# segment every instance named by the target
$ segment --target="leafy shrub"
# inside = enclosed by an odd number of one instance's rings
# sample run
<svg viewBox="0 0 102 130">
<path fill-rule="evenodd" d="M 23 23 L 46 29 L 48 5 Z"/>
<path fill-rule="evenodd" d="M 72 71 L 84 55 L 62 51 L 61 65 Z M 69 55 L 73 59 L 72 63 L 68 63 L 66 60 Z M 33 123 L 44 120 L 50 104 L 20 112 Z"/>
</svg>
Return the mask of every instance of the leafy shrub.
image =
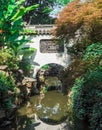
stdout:
<svg viewBox="0 0 102 130">
<path fill-rule="evenodd" d="M 73 102 L 72 100 L 73 106 L 72 104 L 74 112 L 77 118 L 78 117 L 80 119 L 84 119 L 85 115 L 84 99 L 83 86 L 84 88 L 83 83 L 85 82 L 83 78 L 81 79 L 76 79 L 76 81 L 72 89 L 72 91 L 73 95 L 72 93 L 73 98 L 72 96 Z"/>
<path fill-rule="evenodd" d="M 19 67 L 22 69 L 25 76 L 30 76 L 30 75 L 32 72 L 34 68 L 35 67 L 31 64 L 29 59 L 27 57 L 26 59 L 22 59 L 20 62 Z"/>
<path fill-rule="evenodd" d="M 14 56 L 12 50 L 10 49 L 4 49 L 0 50 L 0 65 L 7 65 L 8 66 L 8 70 L 12 70 L 20 68 L 17 66 L 19 65 L 19 61 L 17 57 Z"/>
<path fill-rule="evenodd" d="M 102 43 L 95 43 L 91 44 L 91 45 L 87 47 L 86 52 L 84 56 L 84 60 L 88 60 L 92 58 L 93 56 L 94 59 L 100 56 L 102 56 Z"/>
<path fill-rule="evenodd" d="M 5 49 L 1 50 L 0 51 L 0 65 L 6 64 L 7 60 L 11 57 L 10 53 L 7 53 L 9 52 Z"/>
<path fill-rule="evenodd" d="M 47 64 L 43 66 L 40 68 L 43 70 L 45 70 L 49 68 L 49 65 Z"/>
<path fill-rule="evenodd" d="M 86 74 L 87 75 L 83 77 L 85 78 L 81 78 L 77 79 L 72 89 L 72 108 L 75 115 L 78 119 L 85 120 L 87 119 L 90 125 L 90 128 L 93 130 L 100 130 L 100 129 L 102 126 L 102 102 L 101 104 L 102 98 L 102 69 L 100 68 L 99 68 L 95 71 L 93 71 Z"/>
<path fill-rule="evenodd" d="M 73 60 L 68 67 L 68 69 L 67 67 L 64 71 L 63 69 L 62 76 L 63 77 L 61 77 L 63 82 L 63 86 L 66 86 L 68 90 L 69 89 L 73 86 L 73 85 L 76 79 L 77 78 L 81 77 L 85 75 L 88 70 L 89 72 L 90 67 L 92 69 L 94 69 L 96 65 L 95 66 L 94 62 L 90 63 L 90 61 L 89 61 L 78 59 L 74 60 Z M 96 60 L 95 63 L 97 63 Z"/>
<path fill-rule="evenodd" d="M 90 114 L 90 119 L 89 119 L 91 127 L 92 130 L 101 130 L 102 128 L 102 102 L 100 102 L 102 101 L 98 102 L 94 105 L 91 113 Z M 101 99 L 102 97 L 102 92 L 101 94 Z"/>
<path fill-rule="evenodd" d="M 15 82 L 12 76 L 7 75 L 5 72 L 0 72 L 0 90 L 14 90 L 15 84 Z"/>
<path fill-rule="evenodd" d="M 12 77 L 8 75 L 4 72 L 0 72 L 0 104 L 3 108 L 7 110 L 8 109 L 9 110 L 11 108 L 12 104 L 12 99 L 8 94 L 9 89 L 10 91 L 14 91 L 15 85 L 13 77 Z"/>
</svg>

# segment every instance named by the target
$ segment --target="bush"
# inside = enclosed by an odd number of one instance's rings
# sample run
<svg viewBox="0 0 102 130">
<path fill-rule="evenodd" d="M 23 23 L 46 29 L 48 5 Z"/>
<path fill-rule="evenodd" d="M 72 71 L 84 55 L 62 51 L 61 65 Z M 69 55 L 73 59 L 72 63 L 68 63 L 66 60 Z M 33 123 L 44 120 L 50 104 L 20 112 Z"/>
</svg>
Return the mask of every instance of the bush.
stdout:
<svg viewBox="0 0 102 130">
<path fill-rule="evenodd" d="M 75 83 L 72 89 L 72 107 L 74 114 L 74 116 L 81 120 L 85 120 L 87 119 L 90 125 L 89 125 L 92 130 L 100 130 L 102 126 L 102 102 L 101 104 L 102 98 L 102 69 L 100 68 L 99 68 L 95 71 L 93 71 L 86 74 L 87 75 L 83 77 L 85 78 L 78 78 Z"/>
<path fill-rule="evenodd" d="M 12 100 L 8 93 L 9 89 L 11 91 L 14 91 L 15 83 L 14 84 L 14 79 L 10 76 L 9 76 L 4 72 L 0 72 L 0 105 L 5 109 L 10 109 L 12 105 Z"/>
<path fill-rule="evenodd" d="M 91 129 L 94 130 L 101 130 L 102 126 L 102 102 L 100 102 L 102 101 L 98 102 L 94 105 L 91 113 L 90 114 L 90 120 L 89 118 Z M 102 94 L 101 97 L 102 99 Z"/>
<path fill-rule="evenodd" d="M 91 45 L 87 47 L 86 52 L 84 56 L 84 60 L 89 60 L 95 58 L 93 59 L 97 60 L 95 59 L 101 56 L 102 56 L 102 43 L 95 43 L 91 44 Z"/>
<path fill-rule="evenodd" d="M 19 66 L 21 70 L 23 70 L 24 75 L 26 76 L 30 76 L 32 73 L 34 69 L 34 66 L 31 64 L 29 59 L 22 59 L 20 62 Z"/>
<path fill-rule="evenodd" d="M 11 49 L 3 49 L 1 50 L 0 51 L 0 65 L 7 65 L 7 68 L 10 72 L 10 70 L 14 70 L 19 68 L 19 61 L 17 57 L 15 57 Z"/>
<path fill-rule="evenodd" d="M 6 90 L 4 89 L 9 90 L 14 90 L 15 84 L 15 82 L 12 76 L 7 75 L 5 72 L 0 72 L 0 84 L 1 82 L 0 87 L 1 91 L 2 89 Z M 2 85 L 1 86 L 1 84 L 2 84 Z"/>
</svg>

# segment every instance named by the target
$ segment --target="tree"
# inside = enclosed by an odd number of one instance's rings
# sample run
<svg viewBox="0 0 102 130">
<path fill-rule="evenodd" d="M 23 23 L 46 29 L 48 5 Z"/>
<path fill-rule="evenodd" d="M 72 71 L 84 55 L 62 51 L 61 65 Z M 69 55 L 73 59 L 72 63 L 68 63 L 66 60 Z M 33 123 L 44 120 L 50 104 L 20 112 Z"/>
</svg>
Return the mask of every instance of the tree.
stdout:
<svg viewBox="0 0 102 130">
<path fill-rule="evenodd" d="M 68 4 L 61 13 L 58 18 L 56 24 L 57 27 L 55 31 L 56 36 L 58 37 L 69 45 L 70 45 L 72 46 L 68 46 L 68 53 L 73 54 L 74 56 L 71 63 L 68 67 L 63 74 L 63 82 L 68 86 L 71 94 L 69 100 L 69 106 L 68 111 L 71 118 L 73 117 L 73 124 L 75 125 L 75 129 L 81 130 L 84 129 L 82 125 L 81 127 L 83 128 L 79 128 L 81 123 L 87 120 L 88 124 L 88 128 L 89 127 L 93 130 L 97 129 L 98 130 L 102 129 L 101 128 L 102 114 L 102 102 L 101 104 L 102 96 L 102 85 L 101 87 L 102 81 L 102 33 L 101 35 L 102 29 L 102 1 L 100 0 L 96 0 L 85 2 L 79 2 L 79 0 L 75 0 L 77 1 Z M 73 42 L 70 44 L 70 38 Z M 76 126 L 77 123 L 78 129 Z"/>
<path fill-rule="evenodd" d="M 26 0 L 24 6 L 26 7 L 30 6 L 34 4 L 39 4 L 39 6 L 35 11 L 31 11 L 26 14 L 23 19 L 24 19 L 25 22 L 27 22 L 27 24 L 41 24 L 52 23 L 53 21 L 53 20 L 49 15 L 49 14 L 51 11 L 54 4 L 54 1 L 52 0 Z"/>
<path fill-rule="evenodd" d="M 22 18 L 24 15 L 26 13 L 37 8 L 39 6 L 37 5 L 33 5 L 26 8 L 23 5 L 23 4 L 25 0 L 17 0 L 19 1 L 13 0 L 1 0 L 1 3 L 0 10 L 3 10 L 0 13 L 0 31 L 1 29 L 0 38 L 0 43 L 1 47 L 2 45 L 7 47 L 8 48 L 12 48 L 12 49 L 14 53 L 14 55 L 17 55 L 18 51 L 20 50 L 22 45 L 23 45 L 26 40 L 24 35 L 21 35 L 21 32 L 25 31 L 23 29 L 24 24 Z"/>
<path fill-rule="evenodd" d="M 55 31 L 56 36 L 62 39 L 68 43 L 72 37 L 74 40 L 73 46 L 71 51 L 75 52 L 77 54 L 81 52 L 79 51 L 84 51 L 86 48 L 90 43 L 101 42 L 102 40 L 102 33 L 101 35 L 102 29 L 102 19 L 101 15 L 102 9 L 102 1 L 100 0 L 94 0 L 91 2 L 85 2 L 83 3 L 78 0 L 74 1 L 76 2 L 72 2 L 67 5 L 62 11 L 59 15 L 58 19 L 56 21 L 56 25 L 57 27 Z"/>
<path fill-rule="evenodd" d="M 71 1 L 72 0 L 26 0 L 24 5 L 26 6 L 24 7 L 28 7 L 30 5 L 35 4 L 39 4 L 39 6 L 35 11 L 31 11 L 27 13 L 24 17 L 24 21 L 28 23 L 26 24 L 49 24 L 54 23 L 55 19 L 54 18 L 50 16 L 51 11 L 55 9 L 53 8 L 57 8 L 55 7 L 60 5 L 63 6 L 67 4 L 67 3 Z"/>
<path fill-rule="evenodd" d="M 28 12 L 37 8 L 39 6 L 37 5 L 33 5 L 26 8 L 23 5 L 24 0 L 0 0 L 0 21 L 0 69 L 3 67 L 5 68 L 4 70 L 0 70 L 0 94 L 1 103 L 0 106 L 3 105 L 3 109 L 5 109 L 8 117 L 6 118 L 9 118 L 10 111 L 12 108 L 11 94 L 10 96 L 9 94 L 15 93 L 15 96 L 16 94 L 16 92 L 15 92 L 17 85 L 18 82 L 22 84 L 22 80 L 24 77 L 23 72 L 22 74 L 19 70 L 20 67 L 19 64 L 20 60 L 18 56 L 20 50 L 21 51 L 25 50 L 27 54 L 29 48 L 22 48 L 22 45 L 25 44 L 26 40 L 24 35 L 23 34 L 21 35 L 22 32 L 24 32 L 24 28 L 23 30 L 24 24 L 22 18 L 24 14 Z M 34 52 L 34 48 L 33 47 L 33 51 L 30 47 L 30 52 Z M 13 95 L 13 101 L 16 100 L 16 96 L 15 97 Z M 6 68 L 5 67 L 6 65 Z"/>
</svg>

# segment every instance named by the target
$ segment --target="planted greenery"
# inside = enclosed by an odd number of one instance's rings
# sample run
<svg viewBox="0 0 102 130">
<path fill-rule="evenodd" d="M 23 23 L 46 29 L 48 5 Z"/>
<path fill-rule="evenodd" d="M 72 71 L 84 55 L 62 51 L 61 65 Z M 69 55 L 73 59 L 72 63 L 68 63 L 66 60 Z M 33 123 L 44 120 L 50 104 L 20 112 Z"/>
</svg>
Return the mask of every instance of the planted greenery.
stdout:
<svg viewBox="0 0 102 130">
<path fill-rule="evenodd" d="M 26 59 L 22 59 L 20 62 L 19 67 L 22 69 L 25 76 L 30 76 L 30 75 L 34 69 L 34 66 L 31 64 L 29 59 L 27 57 Z"/>
<path fill-rule="evenodd" d="M 7 70 L 10 70 L 8 71 L 13 70 L 20 68 L 19 67 L 19 59 L 13 55 L 12 49 L 3 49 L 1 50 L 0 51 L 0 65 L 7 65 Z"/>
<path fill-rule="evenodd" d="M 49 68 L 49 65 L 47 64 L 43 66 L 40 68 L 43 70 L 45 70 Z"/>
<path fill-rule="evenodd" d="M 26 57 L 24 58 L 31 56 L 35 51 L 36 53 L 36 49 L 31 47 L 22 47 L 19 51 L 19 55 L 23 55 L 23 57 Z"/>
<path fill-rule="evenodd" d="M 39 6 L 37 5 L 33 5 L 26 8 L 23 6 L 24 2 L 24 0 L 17 0 L 19 1 L 13 0 L 2 0 L 0 1 L 1 7 L 0 5 L 0 10 L 2 10 L 0 13 L 0 50 L 0 65 L 6 65 L 7 67 L 5 71 L 6 74 L 1 74 L 1 71 L 0 74 L 0 96 L 1 94 L 4 98 L 5 96 L 7 97 L 6 99 L 2 99 L 2 103 L 0 104 L 3 104 L 10 108 L 10 105 L 12 105 L 11 99 L 9 98 L 8 93 L 9 90 L 14 91 L 15 83 L 15 82 L 18 83 L 18 80 L 22 85 L 22 77 L 16 77 L 18 76 L 17 74 L 19 67 L 20 69 L 19 63 L 20 65 L 20 59 L 19 55 L 27 56 L 32 54 L 35 50 L 34 48 L 24 48 L 25 43 L 29 41 L 27 40 L 26 40 L 24 35 L 20 35 L 22 34 L 20 33 L 25 31 L 23 30 L 24 24 L 22 18 L 24 15 L 26 13 L 37 8 Z M 14 77 L 15 79 L 12 78 Z M 6 100 L 6 104 L 5 102 Z M 29 70 L 29 67 L 28 68 Z M 9 75 L 6 75 L 7 74 Z M 5 91 L 2 91 L 3 90 Z"/>
<path fill-rule="evenodd" d="M 26 41 L 25 37 L 23 34 L 21 37 L 21 32 L 24 32 L 23 28 L 24 24 L 22 18 L 24 15 L 26 13 L 37 8 L 38 6 L 38 4 L 30 6 L 26 8 L 23 6 L 24 0 L 14 1 L 16 0 L 5 0 L 5 2 L 3 1 L 1 1 L 1 5 L 3 6 L 0 6 L 0 10 L 4 10 L 0 12 L 1 19 L 0 22 L 0 28 L 2 31 L 0 34 L 0 39 L 1 39 L 0 43 L 1 43 L 5 46 L 7 46 L 7 48 L 12 48 L 12 51 L 13 49 L 15 55 L 17 55 L 17 53 L 21 47 Z"/>
<path fill-rule="evenodd" d="M 37 10 L 28 12 L 24 17 L 24 21 L 25 21 L 29 24 L 50 24 L 54 23 L 54 22 L 53 14 L 51 18 L 50 12 L 52 15 L 52 11 L 53 13 L 55 16 L 56 11 L 53 11 L 55 8 L 59 6 L 59 11 L 60 9 L 60 8 L 64 6 L 68 3 L 74 0 L 29 0 L 31 1 L 25 0 L 25 5 L 26 7 L 33 4 L 39 4 L 39 6 Z"/>
<path fill-rule="evenodd" d="M 8 75 L 4 72 L 0 72 L 0 93 L 1 105 L 6 111 L 6 109 L 10 109 L 12 106 L 12 98 L 10 97 L 9 96 L 8 94 L 10 90 L 11 91 L 13 92 L 16 85 L 15 86 L 15 82 L 12 76 Z"/>
<path fill-rule="evenodd" d="M 95 43 L 91 44 L 91 45 L 87 47 L 86 52 L 84 56 L 84 59 L 87 60 L 88 60 L 93 57 L 94 59 L 99 57 L 102 56 L 102 43 Z"/>
<path fill-rule="evenodd" d="M 8 59 L 12 57 L 11 56 L 9 52 L 9 49 L 8 51 L 5 49 L 1 50 L 0 51 L 0 65 L 4 65 L 3 64 L 5 65 Z"/>
<path fill-rule="evenodd" d="M 90 120 L 90 125 L 91 129 L 96 130 L 94 129 L 100 130 L 102 127 L 102 122 L 101 124 L 102 120 L 102 102 L 101 101 L 96 103 L 95 103 L 91 112 L 89 122 Z M 102 98 L 102 92 L 101 94 L 101 100 Z"/>
<path fill-rule="evenodd" d="M 100 130 L 101 128 L 102 123 L 101 125 L 102 118 L 101 120 L 102 110 L 102 102 L 101 104 L 102 96 L 102 86 L 101 88 L 102 82 L 102 69 L 100 68 L 99 68 L 95 71 L 93 71 L 86 74 L 87 75 L 83 77 L 85 78 L 80 78 L 76 80 L 74 85 L 72 89 L 72 107 L 74 114 L 74 116 L 81 120 L 88 120 L 89 124 L 89 127 L 93 130 L 98 129 L 96 130 Z"/>
<path fill-rule="evenodd" d="M 34 48 L 28 47 L 24 47 L 20 50 L 19 54 L 23 56 L 21 62 L 20 60 L 19 66 L 23 71 L 25 76 L 30 76 L 30 75 L 33 71 L 34 70 L 34 66 L 31 62 L 30 57 L 31 59 L 32 54 L 36 53 L 36 49 Z"/>
<path fill-rule="evenodd" d="M 0 80 L 3 84 L 0 86 L 2 90 L 3 88 L 5 90 L 6 89 L 13 90 L 15 86 L 15 82 L 12 76 L 7 75 L 5 72 L 0 72 Z"/>
<path fill-rule="evenodd" d="M 90 2 L 86 1 L 82 3 L 80 0 L 75 0 L 74 2 L 70 2 L 62 11 L 59 15 L 58 19 L 56 20 L 57 26 L 55 30 L 55 35 L 68 44 L 68 46 L 69 46 L 71 42 L 69 41 L 73 39 L 73 44 L 70 45 L 73 45 L 69 48 L 68 52 L 69 52 L 75 56 L 82 57 L 85 52 L 85 50 L 90 44 L 94 43 L 98 44 L 97 43 L 102 41 L 102 33 L 101 35 L 102 29 L 102 20 L 101 16 L 102 6 L 101 0 L 93 0 Z"/>
<path fill-rule="evenodd" d="M 19 67 L 19 55 L 28 56 L 32 54 L 35 50 L 34 48 L 28 47 L 24 47 L 25 43 L 29 41 L 27 40 L 26 40 L 24 35 L 21 35 L 24 31 L 23 27 L 24 25 L 22 18 L 23 17 L 25 13 L 29 12 L 31 10 L 35 10 L 38 6 L 38 4 L 27 7 L 24 7 L 24 0 L 17 0 L 19 1 L 13 0 L 5 0 L 5 2 L 2 0 L 1 3 L 0 10 L 4 10 L 0 12 L 1 19 L 0 22 L 0 30 L 1 28 L 0 35 L 0 43 L 1 47 L 3 47 L 0 53 L 1 53 L 1 62 L 0 64 L 5 64 L 7 65 L 9 70 L 14 69 L 18 69 Z M 6 46 L 6 49 L 3 48 Z"/>
<path fill-rule="evenodd" d="M 84 58 L 79 60 L 75 59 L 70 65 L 65 73 L 63 74 L 65 78 L 64 80 L 67 82 L 68 82 L 68 87 L 70 88 L 71 86 L 71 96 L 69 96 L 69 103 L 68 112 L 70 116 L 70 118 L 73 122 L 76 128 L 77 127 L 82 127 L 79 125 L 76 126 L 78 120 L 83 121 L 87 120 L 89 124 L 90 125 L 86 124 L 91 128 L 89 129 L 96 130 L 94 129 L 100 130 L 101 128 L 101 117 L 102 113 L 101 110 L 102 106 L 101 102 L 102 98 L 102 86 L 101 88 L 102 80 L 102 63 L 101 65 L 102 56 L 101 51 L 102 53 L 101 44 L 102 43 L 96 43 L 87 47 L 85 55 L 83 56 Z M 99 106 L 99 110 L 98 108 Z"/>
<path fill-rule="evenodd" d="M 86 125 L 88 125 L 89 128 L 93 130 L 100 130 L 102 127 L 102 102 L 101 104 L 102 96 L 102 42 L 101 44 L 102 38 L 102 33 L 101 35 L 102 29 L 102 19 L 101 14 L 102 8 L 102 4 L 101 0 L 93 0 L 90 2 L 86 2 L 88 1 L 81 3 L 81 2 L 76 0 L 76 1 L 71 3 L 62 11 L 57 20 L 57 27 L 55 32 L 57 37 L 61 38 L 69 44 L 69 39 L 73 38 L 73 43 L 71 47 L 69 45 L 68 52 L 69 53 L 73 56 L 72 58 L 72 62 L 68 67 L 67 69 L 63 71 L 63 83 L 64 87 L 66 87 L 70 90 L 68 95 L 70 95 L 68 101 L 68 112 L 70 116 L 70 118 L 75 126 L 74 129 L 82 130 L 85 129 L 89 129 L 87 128 L 83 128 L 86 126 L 80 126 L 81 122 L 86 122 L 86 120 L 88 121 Z"/>
</svg>

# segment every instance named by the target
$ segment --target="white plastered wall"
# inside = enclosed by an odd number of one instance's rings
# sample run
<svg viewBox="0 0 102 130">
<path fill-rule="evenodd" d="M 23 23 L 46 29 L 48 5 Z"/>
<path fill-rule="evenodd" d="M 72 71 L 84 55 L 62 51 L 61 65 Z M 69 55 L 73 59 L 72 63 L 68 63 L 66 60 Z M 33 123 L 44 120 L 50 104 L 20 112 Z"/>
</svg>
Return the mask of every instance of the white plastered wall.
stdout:
<svg viewBox="0 0 102 130">
<path fill-rule="evenodd" d="M 38 35 L 34 36 L 33 35 L 29 36 L 25 36 L 29 39 L 30 39 L 31 42 L 26 44 L 29 45 L 29 46 L 37 49 L 36 53 L 32 56 L 31 61 L 34 65 L 34 72 L 33 77 L 35 77 L 37 72 L 43 65 L 53 63 L 58 64 L 66 68 L 70 63 L 70 57 L 67 53 L 67 50 L 65 46 L 64 48 L 64 52 L 62 53 L 41 53 L 40 50 L 40 40 L 43 39 L 50 39 L 54 36 L 48 35 Z"/>
</svg>

